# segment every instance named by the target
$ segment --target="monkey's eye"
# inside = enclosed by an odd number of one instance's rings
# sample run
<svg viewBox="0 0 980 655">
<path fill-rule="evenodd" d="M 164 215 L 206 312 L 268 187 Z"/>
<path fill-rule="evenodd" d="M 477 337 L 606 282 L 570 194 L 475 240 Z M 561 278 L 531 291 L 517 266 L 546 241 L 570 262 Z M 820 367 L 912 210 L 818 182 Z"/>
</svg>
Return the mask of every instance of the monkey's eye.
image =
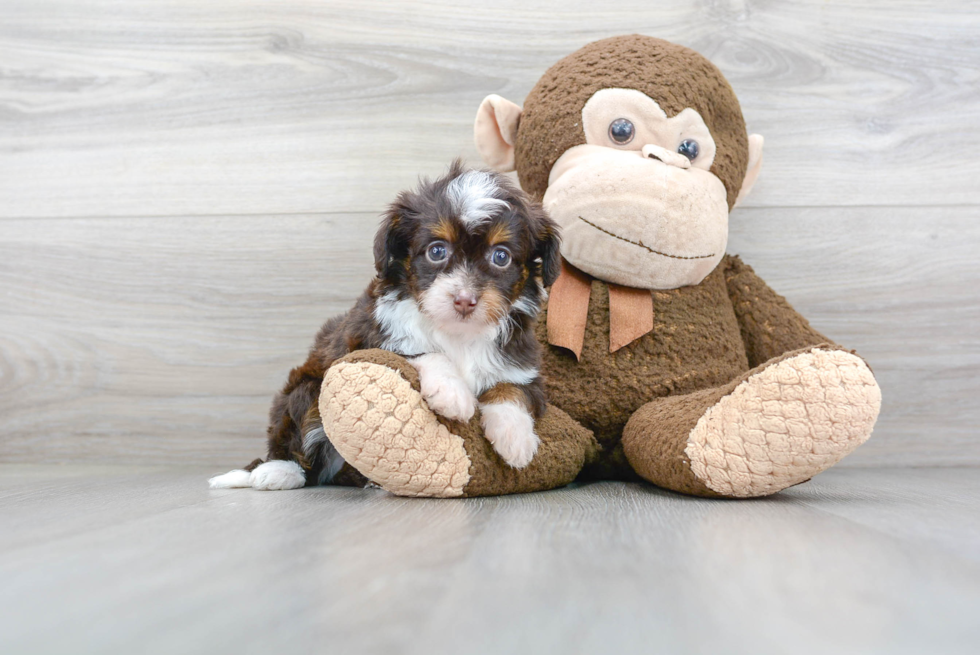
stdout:
<svg viewBox="0 0 980 655">
<path fill-rule="evenodd" d="M 686 139 L 678 146 L 677 152 L 685 156 L 692 161 L 696 159 L 699 153 L 699 144 L 694 140 L 690 139 Z"/>
<path fill-rule="evenodd" d="M 495 248 L 491 254 L 491 262 L 496 266 L 502 268 L 506 267 L 511 262 L 511 254 L 504 248 Z"/>
<path fill-rule="evenodd" d="M 444 261 L 448 256 L 448 250 L 445 244 L 441 242 L 435 242 L 430 244 L 427 250 L 426 255 L 428 260 L 433 263 L 439 263 Z"/>
<path fill-rule="evenodd" d="M 609 127 L 609 136 L 616 144 L 624 145 L 632 141 L 635 135 L 635 128 L 632 122 L 624 118 L 620 118 L 613 121 Z"/>
</svg>

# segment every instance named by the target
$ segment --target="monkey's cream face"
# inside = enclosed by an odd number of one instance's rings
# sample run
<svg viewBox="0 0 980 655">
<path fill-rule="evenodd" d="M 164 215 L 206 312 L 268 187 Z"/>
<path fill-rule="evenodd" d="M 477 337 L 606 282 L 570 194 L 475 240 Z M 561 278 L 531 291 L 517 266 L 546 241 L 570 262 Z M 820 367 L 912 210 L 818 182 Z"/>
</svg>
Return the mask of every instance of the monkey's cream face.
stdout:
<svg viewBox="0 0 980 655">
<path fill-rule="evenodd" d="M 727 243 L 729 210 L 725 185 L 709 170 L 715 157 L 715 144 L 701 116 L 690 107 L 670 119 L 655 101 L 639 91 L 627 89 L 602 89 L 592 96 L 581 111 L 586 144 L 568 149 L 553 166 L 542 204 L 563 231 L 562 255 L 576 267 L 597 278 L 635 288 L 668 289 L 697 284 L 714 269 L 724 255 Z"/>
</svg>

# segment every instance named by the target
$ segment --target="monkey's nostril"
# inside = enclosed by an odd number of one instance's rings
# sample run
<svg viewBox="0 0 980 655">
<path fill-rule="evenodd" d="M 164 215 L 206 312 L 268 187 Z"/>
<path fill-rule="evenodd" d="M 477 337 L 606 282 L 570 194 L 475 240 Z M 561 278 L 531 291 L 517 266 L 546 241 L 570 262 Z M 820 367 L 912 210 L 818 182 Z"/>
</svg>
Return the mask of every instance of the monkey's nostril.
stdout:
<svg viewBox="0 0 980 655">
<path fill-rule="evenodd" d="M 660 146 L 653 144 L 647 144 L 642 149 L 642 156 L 646 159 L 657 161 L 670 166 L 686 169 L 691 167 L 691 159 L 684 155 L 666 149 Z"/>
</svg>

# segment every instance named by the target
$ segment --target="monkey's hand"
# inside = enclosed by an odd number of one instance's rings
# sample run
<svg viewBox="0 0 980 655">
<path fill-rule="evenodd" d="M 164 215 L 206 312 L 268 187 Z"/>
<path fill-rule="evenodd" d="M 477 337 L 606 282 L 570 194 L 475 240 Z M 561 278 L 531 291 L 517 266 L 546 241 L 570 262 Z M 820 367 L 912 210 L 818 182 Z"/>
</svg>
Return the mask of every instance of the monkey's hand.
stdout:
<svg viewBox="0 0 980 655">
<path fill-rule="evenodd" d="M 450 360 L 442 353 L 431 353 L 408 360 L 418 371 L 422 395 L 431 410 L 447 418 L 466 422 L 470 420 L 475 412 L 477 399 L 466 383 L 461 379 Z"/>
</svg>

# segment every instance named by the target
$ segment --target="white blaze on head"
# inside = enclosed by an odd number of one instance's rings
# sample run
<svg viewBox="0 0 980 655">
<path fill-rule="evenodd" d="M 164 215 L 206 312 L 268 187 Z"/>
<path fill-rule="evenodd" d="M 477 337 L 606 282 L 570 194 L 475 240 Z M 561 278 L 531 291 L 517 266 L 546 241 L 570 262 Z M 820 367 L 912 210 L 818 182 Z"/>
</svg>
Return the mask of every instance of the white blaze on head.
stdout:
<svg viewBox="0 0 980 655">
<path fill-rule="evenodd" d="M 506 202 L 496 197 L 500 191 L 493 176 L 489 173 L 482 171 L 469 171 L 450 181 L 447 190 L 447 195 L 457 212 L 460 220 L 465 224 L 475 224 L 489 220 L 492 216 L 495 210 L 507 206 Z"/>
</svg>

